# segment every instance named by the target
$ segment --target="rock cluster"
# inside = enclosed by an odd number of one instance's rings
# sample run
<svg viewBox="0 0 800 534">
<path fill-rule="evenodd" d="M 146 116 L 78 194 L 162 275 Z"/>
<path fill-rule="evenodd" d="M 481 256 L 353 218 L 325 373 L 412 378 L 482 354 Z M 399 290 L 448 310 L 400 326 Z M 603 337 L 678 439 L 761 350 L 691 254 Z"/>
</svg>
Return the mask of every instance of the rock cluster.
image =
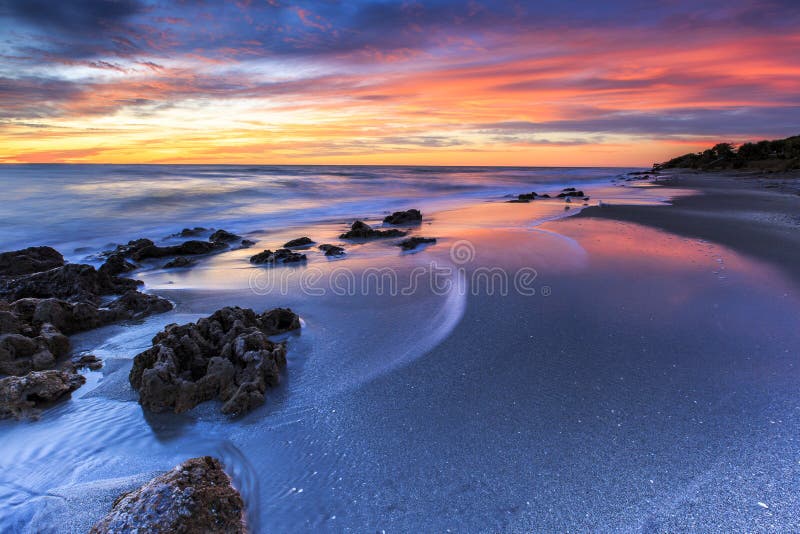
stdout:
<svg viewBox="0 0 800 534">
<path fill-rule="evenodd" d="M 219 460 L 206 456 L 187 460 L 170 471 L 157 477 L 138 489 L 118 497 L 109 513 L 91 528 L 90 534 L 105 534 L 135 532 L 165 534 L 169 533 L 184 534 L 202 533 L 215 534 L 242 534 L 246 532 L 243 501 Z"/>
<path fill-rule="evenodd" d="M 222 412 L 228 414 L 241 414 L 263 403 L 266 388 L 278 384 L 280 370 L 286 366 L 286 344 L 270 341 L 269 336 L 300 328 L 299 317 L 289 309 L 278 308 L 258 315 L 253 310 L 236 307 L 226 307 L 199 321 L 183 325 L 171 324 L 154 337 L 152 347 L 136 356 L 129 378 L 132 387 L 139 392 L 141 406 L 155 412 L 171 410 L 177 413 L 183 412 L 207 400 L 218 399 L 223 402 Z"/>
<path fill-rule="evenodd" d="M 335 245 L 329 244 L 321 244 L 318 248 L 325 253 L 326 256 L 340 256 L 345 254 L 344 248 Z"/>
<path fill-rule="evenodd" d="M 44 271 L 64 265 L 64 260 L 62 255 L 53 248 L 45 246 L 31 247 L 21 250 L 0 253 L 0 276 L 15 276 L 29 274 Z"/>
<path fill-rule="evenodd" d="M 407 232 L 396 229 L 382 230 L 376 230 L 367 224 L 357 219 L 352 225 L 348 232 L 341 234 L 340 238 L 345 239 L 361 239 L 384 238 L 401 237 L 407 235 Z"/>
<path fill-rule="evenodd" d="M 405 224 L 414 224 L 419 223 L 422 219 L 422 215 L 420 211 L 416 209 L 410 209 L 405 211 L 399 211 L 395 212 L 390 215 L 385 217 L 382 221 L 386 224 L 400 225 Z"/>
<path fill-rule="evenodd" d="M 250 258 L 250 263 L 257 264 L 273 264 L 271 265 L 290 263 L 294 263 L 306 261 L 307 258 L 305 254 L 297 253 L 285 248 L 281 248 L 273 252 L 269 249 L 265 250 L 260 253 L 255 255 Z"/>
</svg>

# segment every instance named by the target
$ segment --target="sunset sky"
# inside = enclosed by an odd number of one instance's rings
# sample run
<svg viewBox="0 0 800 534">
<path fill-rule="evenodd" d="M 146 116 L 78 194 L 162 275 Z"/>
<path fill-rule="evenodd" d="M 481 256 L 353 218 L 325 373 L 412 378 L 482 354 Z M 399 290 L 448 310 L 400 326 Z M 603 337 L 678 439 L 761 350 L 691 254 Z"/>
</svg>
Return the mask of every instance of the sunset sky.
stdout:
<svg viewBox="0 0 800 534">
<path fill-rule="evenodd" d="M 514 165 L 647 165 L 718 142 L 782 137 L 800 133 L 800 0 L 666 0 L 495 2 L 470 0 L 425 2 L 239 0 L 230 2 L 118 0 L 0 0 L 0 162 L 240 163 Z"/>
</svg>

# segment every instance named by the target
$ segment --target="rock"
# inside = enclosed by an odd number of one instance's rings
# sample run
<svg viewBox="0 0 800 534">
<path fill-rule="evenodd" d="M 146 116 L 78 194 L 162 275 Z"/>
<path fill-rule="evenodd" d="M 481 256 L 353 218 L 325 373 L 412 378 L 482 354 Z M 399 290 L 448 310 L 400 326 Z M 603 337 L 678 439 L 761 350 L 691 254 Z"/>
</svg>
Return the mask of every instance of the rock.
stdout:
<svg viewBox="0 0 800 534">
<path fill-rule="evenodd" d="M 20 418 L 25 416 L 36 417 L 43 407 L 62 398 L 78 388 L 86 382 L 83 376 L 65 371 L 48 370 L 30 372 L 23 376 L 13 376 L 0 379 L 0 419 L 13 417 Z"/>
<path fill-rule="evenodd" d="M 63 256 L 53 248 L 45 246 L 31 247 L 25 249 L 0 253 L 0 276 L 16 276 L 36 273 L 46 271 L 54 268 L 64 266 L 64 261 Z"/>
<path fill-rule="evenodd" d="M 256 242 L 251 240 L 245 239 L 243 239 L 240 244 L 241 248 L 249 248 L 256 244 Z"/>
<path fill-rule="evenodd" d="M 115 276 L 135 270 L 138 267 L 125 259 L 123 255 L 119 254 L 111 254 L 98 270 L 100 272 L 111 276 Z"/>
<path fill-rule="evenodd" d="M 114 320 L 135 319 L 140 319 L 147 316 L 155 314 L 164 313 L 173 309 L 173 304 L 169 301 L 160 297 L 135 291 L 129 291 L 108 305 L 107 309 L 113 313 Z"/>
<path fill-rule="evenodd" d="M 324 252 L 326 256 L 340 256 L 345 254 L 344 248 L 330 244 L 321 244 L 318 248 Z"/>
<path fill-rule="evenodd" d="M 167 256 L 190 255 L 197 255 L 206 254 L 226 248 L 228 247 L 223 241 L 210 241 L 190 240 L 178 245 L 161 247 L 162 246 L 150 245 L 139 249 L 132 254 L 133 259 L 138 261 L 150 258 L 159 258 Z"/>
<path fill-rule="evenodd" d="M 184 268 L 192 266 L 196 263 L 192 260 L 184 256 L 180 256 L 164 264 L 163 269 L 180 268 Z"/>
<path fill-rule="evenodd" d="M 225 473 L 219 460 L 207 456 L 188 460 L 166 473 L 155 478 L 137 490 L 121 495 L 114 503 L 111 511 L 90 529 L 90 534 L 145 533 L 160 533 L 191 534 L 198 533 L 221 534 L 242 534 L 246 533 L 244 504 L 240 494 L 233 486 L 230 477 Z"/>
<path fill-rule="evenodd" d="M 573 188 L 567 188 L 570 190 L 565 190 L 565 191 L 558 194 L 557 196 L 558 198 L 573 197 L 581 197 L 585 196 L 583 191 L 577 190 L 577 191 Z"/>
<path fill-rule="evenodd" d="M 570 187 L 562 189 L 562 192 L 575 192 L 576 190 L 577 189 L 573 187 Z"/>
<path fill-rule="evenodd" d="M 125 245 L 119 245 L 111 252 L 108 255 L 118 254 L 124 257 L 132 256 L 140 250 L 149 247 L 154 246 L 154 242 L 149 239 L 142 238 L 130 241 Z"/>
<path fill-rule="evenodd" d="M 286 343 L 275 343 L 266 336 L 300 328 L 299 318 L 289 309 L 278 309 L 258 315 L 253 310 L 234 307 L 226 307 L 199 321 L 183 325 L 171 324 L 153 338 L 153 346 L 135 357 L 129 379 L 133 388 L 139 392 L 141 405 L 147 410 L 158 412 L 169 410 L 179 413 L 189 410 L 201 402 L 219 398 L 223 403 L 222 412 L 228 414 L 241 414 L 263 403 L 266 388 L 278 384 L 280 370 L 286 366 Z"/>
<path fill-rule="evenodd" d="M 407 232 L 395 229 L 385 230 L 375 230 L 364 222 L 357 220 L 352 225 L 350 230 L 339 237 L 343 239 L 359 239 L 384 238 L 401 237 L 407 235 Z"/>
<path fill-rule="evenodd" d="M 283 246 L 284 248 L 303 247 L 310 245 L 315 242 L 308 237 L 300 237 L 286 242 Z"/>
<path fill-rule="evenodd" d="M 548 194 L 541 194 L 543 195 L 538 195 L 540 199 L 541 198 L 546 198 L 548 199 L 552 197 Z"/>
<path fill-rule="evenodd" d="M 17 315 L 8 309 L 2 309 L 0 312 L 0 335 L 7 334 L 22 334 L 26 325 L 23 323 Z M 4 308 L 8 307 L 7 303 L 3 303 Z"/>
<path fill-rule="evenodd" d="M 26 322 L 36 326 L 46 323 L 51 324 L 60 331 L 66 334 L 71 334 L 99 327 L 108 322 L 95 305 L 86 302 L 72 303 L 53 298 L 47 299 L 25 298 L 12 303 L 12 309 Z"/>
<path fill-rule="evenodd" d="M 416 209 L 410 209 L 405 211 L 397 211 L 388 216 L 383 219 L 383 223 L 396 225 L 405 224 L 412 224 L 419 223 L 422 219 L 422 215 L 420 211 Z"/>
<path fill-rule="evenodd" d="M 96 371 L 103 367 L 103 361 L 91 354 L 85 354 L 72 359 L 66 367 L 67 370 L 73 373 L 80 369 L 87 368 L 91 370 Z"/>
<path fill-rule="evenodd" d="M 222 229 L 216 231 L 209 236 L 209 241 L 214 242 L 230 242 L 234 241 L 241 240 L 242 237 Z"/>
<path fill-rule="evenodd" d="M 528 201 L 535 200 L 537 196 L 538 196 L 536 192 L 530 192 L 532 193 L 527 193 L 519 194 L 517 200 L 520 201 Z"/>
<path fill-rule="evenodd" d="M 197 237 L 209 231 L 208 229 L 201 227 L 195 227 L 193 228 L 185 228 L 180 232 L 176 234 L 173 234 L 173 237 L 181 237 L 185 238 L 192 237 Z"/>
<path fill-rule="evenodd" d="M 432 238 L 418 237 L 414 237 L 408 238 L 397 244 L 399 246 L 405 250 L 412 250 L 423 244 L 429 244 L 436 243 L 436 238 Z"/>
<path fill-rule="evenodd" d="M 0 286 L 0 297 L 13 301 L 25 298 L 58 298 L 73 301 L 82 301 L 98 304 L 100 300 L 98 296 L 121 293 L 128 290 L 137 288 L 142 282 L 130 279 L 112 276 L 98 271 L 90 265 L 76 264 L 68 264 L 63 266 L 46 271 L 22 276 L 4 281 Z"/>
<path fill-rule="evenodd" d="M 297 253 L 284 248 L 273 251 L 267 249 L 262 252 L 251 257 L 250 262 L 254 264 L 277 264 L 294 263 L 306 261 L 307 259 L 306 254 Z"/>
</svg>

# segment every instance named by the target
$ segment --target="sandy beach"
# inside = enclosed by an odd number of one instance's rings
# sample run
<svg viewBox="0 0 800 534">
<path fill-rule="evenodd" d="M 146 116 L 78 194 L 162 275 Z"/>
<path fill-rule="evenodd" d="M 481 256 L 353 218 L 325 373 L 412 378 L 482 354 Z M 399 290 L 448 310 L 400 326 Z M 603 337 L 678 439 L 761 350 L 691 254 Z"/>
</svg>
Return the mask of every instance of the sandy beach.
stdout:
<svg viewBox="0 0 800 534">
<path fill-rule="evenodd" d="M 796 389 L 800 338 L 796 216 L 799 198 L 790 179 L 677 173 L 657 180 L 586 185 L 592 207 L 557 199 L 510 204 L 503 195 L 428 212 L 413 234 L 438 240 L 410 253 L 382 240 L 346 244 L 347 255 L 336 259 L 314 254 L 305 266 L 268 268 L 251 265 L 246 259 L 265 246 L 306 234 L 335 243 L 344 223 L 331 221 L 251 232 L 259 247 L 212 254 L 188 269 L 143 268 L 131 274 L 150 292 L 173 301 L 175 310 L 72 335 L 73 351 L 88 351 L 105 361 L 100 371 L 82 371 L 87 383 L 36 421 L 1 421 L 3 529 L 24 532 L 84 532 L 107 511 L 116 497 L 192 456 L 208 454 L 222 459 L 242 495 L 252 531 L 406 531 L 424 523 L 436 531 L 505 532 L 599 530 L 622 531 L 733 531 L 790 530 L 800 527 L 796 487 L 800 475 Z M 149 347 L 152 336 L 169 323 L 187 323 L 230 304 L 250 308 L 290 307 L 301 315 L 303 329 L 286 334 L 288 367 L 279 386 L 268 391 L 266 404 L 232 421 L 211 401 L 180 415 L 144 411 L 127 380 L 133 356 Z"/>
</svg>

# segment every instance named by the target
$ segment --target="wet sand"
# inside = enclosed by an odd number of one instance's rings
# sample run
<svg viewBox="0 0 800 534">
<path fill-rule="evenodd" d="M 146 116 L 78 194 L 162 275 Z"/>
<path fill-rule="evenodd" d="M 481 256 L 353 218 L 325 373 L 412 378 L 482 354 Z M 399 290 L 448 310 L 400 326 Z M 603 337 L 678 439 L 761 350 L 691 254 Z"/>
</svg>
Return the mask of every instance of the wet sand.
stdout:
<svg viewBox="0 0 800 534">
<path fill-rule="evenodd" d="M 307 267 L 282 269 L 287 290 L 254 291 L 247 250 L 216 256 L 188 271 L 140 273 L 148 288 L 177 302 L 176 310 L 133 325 L 117 325 L 75 336 L 74 343 L 107 361 L 70 400 L 46 412 L 40 422 L 0 422 L 0 498 L 7 510 L 1 526 L 19 532 L 83 532 L 108 509 L 116 496 L 193 455 L 211 454 L 225 461 L 246 502 L 249 522 L 255 532 L 344 531 L 528 532 L 533 531 L 788 531 L 800 529 L 800 411 L 796 388 L 800 377 L 800 291 L 787 266 L 702 235 L 588 214 L 667 213 L 690 201 L 691 213 L 715 212 L 704 205 L 717 196 L 677 197 L 675 205 L 587 208 L 581 216 L 565 218 L 562 201 L 525 204 L 488 202 L 434 214 L 417 231 L 440 241 L 411 255 L 381 241 L 349 247 L 347 259 L 311 261 Z M 164 324 L 193 320 L 227 304 L 257 308 L 289 305 L 303 316 L 304 330 L 290 334 L 286 381 L 268 395 L 267 404 L 234 421 L 221 416 L 215 403 L 206 403 L 183 415 L 143 413 L 126 381 L 132 358 Z M 391 268 L 406 288 L 415 269 L 448 268 L 448 292 L 425 282 L 408 295 L 366 290 L 333 295 L 329 279 L 344 266 L 359 278 L 372 267 Z M 342 230 L 334 225 L 261 236 L 264 245 L 307 233 L 325 240 Z M 610 188 L 592 193 L 593 201 L 622 202 Z M 314 268 L 321 277 L 301 291 L 301 276 Z M 642 186 L 642 194 L 656 198 L 668 188 Z M 717 232 L 715 219 L 707 219 L 702 232 Z M 677 182 L 681 194 L 703 186 Z"/>
</svg>

